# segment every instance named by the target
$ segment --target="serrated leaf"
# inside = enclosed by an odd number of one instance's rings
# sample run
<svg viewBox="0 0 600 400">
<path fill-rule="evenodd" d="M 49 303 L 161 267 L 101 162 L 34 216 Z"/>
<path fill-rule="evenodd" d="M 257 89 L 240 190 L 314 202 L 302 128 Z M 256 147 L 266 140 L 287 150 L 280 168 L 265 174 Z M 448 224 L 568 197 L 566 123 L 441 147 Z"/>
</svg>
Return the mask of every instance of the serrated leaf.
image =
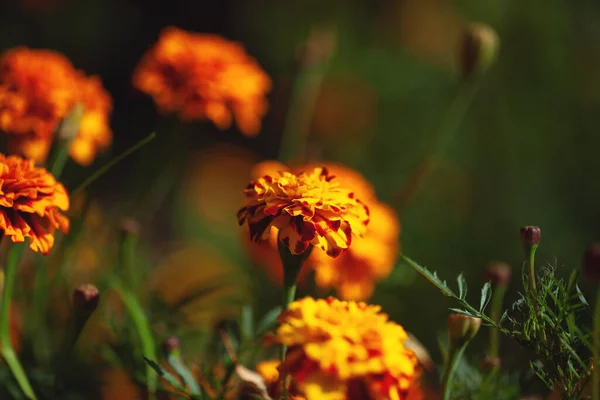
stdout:
<svg viewBox="0 0 600 400">
<path fill-rule="evenodd" d="M 440 279 L 435 272 L 431 272 L 426 268 L 420 265 L 406 256 L 402 255 L 402 258 L 414 269 L 422 275 L 440 290 L 445 296 L 451 297 L 458 298 L 454 292 L 447 286 L 446 282 Z"/>
<path fill-rule="evenodd" d="M 190 396 L 192 395 L 187 389 L 182 386 L 177 378 L 167 371 L 163 369 L 160 365 L 153 361 L 145 357 L 143 358 L 149 366 L 157 373 L 160 378 L 164 380 L 176 389 Z"/>
<path fill-rule="evenodd" d="M 577 295 L 579 298 L 579 299 L 584 305 L 589 306 L 589 304 L 581 291 L 577 283 L 575 286 Z"/>
<path fill-rule="evenodd" d="M 458 287 L 459 291 L 459 298 L 464 300 L 465 298 L 466 300 L 467 290 L 467 283 L 462 273 L 460 273 L 457 278 Z"/>
<path fill-rule="evenodd" d="M 466 315 L 468 316 L 477 318 L 477 315 L 475 315 L 469 311 L 461 309 L 454 308 L 450 308 L 448 309 L 456 313 Z"/>
<path fill-rule="evenodd" d="M 479 312 L 483 312 L 484 311 L 490 300 L 492 295 L 491 283 L 490 282 L 486 282 L 483 286 L 481 291 L 480 306 Z"/>
</svg>

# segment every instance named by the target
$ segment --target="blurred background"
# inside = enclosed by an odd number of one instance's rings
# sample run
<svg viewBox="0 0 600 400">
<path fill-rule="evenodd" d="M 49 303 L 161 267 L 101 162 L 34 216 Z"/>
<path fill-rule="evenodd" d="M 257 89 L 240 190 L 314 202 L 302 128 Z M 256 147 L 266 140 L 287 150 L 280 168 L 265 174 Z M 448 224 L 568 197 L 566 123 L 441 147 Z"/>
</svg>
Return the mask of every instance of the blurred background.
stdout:
<svg viewBox="0 0 600 400">
<path fill-rule="evenodd" d="M 399 211 L 402 252 L 451 281 L 462 270 L 471 284 L 471 293 L 476 300 L 486 264 L 496 259 L 513 265 L 513 290 L 518 290 L 522 257 L 518 234 L 520 226 L 532 224 L 541 226 L 543 235 L 538 261 L 567 270 L 578 266 L 585 245 L 600 238 L 600 138 L 597 127 L 600 95 L 600 3 L 592 1 L 410 0 L 279 1 L 273 0 L 206 1 L 178 0 L 6 0 L 0 3 L 0 50 L 20 45 L 58 50 L 68 56 L 77 68 L 99 76 L 113 97 L 113 147 L 91 167 L 97 168 L 154 130 L 164 137 L 122 163 L 91 188 L 107 212 L 102 222 L 131 216 L 136 207 L 122 199 L 131 186 L 149 185 L 150 176 L 163 168 L 166 129 L 149 96 L 132 89 L 132 72 L 145 50 L 156 41 L 162 28 L 172 25 L 191 31 L 215 33 L 240 42 L 273 79 L 269 110 L 259 137 L 247 138 L 234 128 L 222 132 L 207 122 L 179 126 L 193 141 L 193 156 L 175 191 L 140 223 L 149 256 L 157 266 L 178 243 L 199 243 L 212 254 L 193 259 L 198 271 L 206 272 L 222 264 L 230 277 L 248 276 L 250 294 L 242 300 L 256 306 L 258 314 L 266 312 L 280 297 L 279 289 L 253 266 L 242 245 L 235 215 L 254 162 L 276 158 L 295 77 L 298 49 L 315 28 L 328 28 L 335 33 L 335 46 L 310 119 L 310 150 L 316 158 L 341 162 L 361 172 L 375 187 L 378 197 Z M 486 76 L 462 125 L 438 160 L 438 168 L 409 204 L 401 205 L 398 197 L 408 178 L 425 155 L 435 131 L 459 87 L 459 51 L 464 25 L 470 22 L 485 22 L 497 31 L 501 44 L 499 59 Z M 438 332 L 443 331 L 449 304 L 437 290 L 401 263 L 388 279 L 380 284 L 370 302 L 377 304 L 434 350 Z M 133 182 L 128 173 L 138 158 L 151 156 L 156 168 L 139 174 Z M 93 170 L 72 165 L 64 181 L 71 189 Z M 179 254 L 180 260 L 192 260 L 192 255 Z M 182 269 L 182 277 L 195 273 Z M 300 296 L 310 291 L 301 287 Z"/>
</svg>

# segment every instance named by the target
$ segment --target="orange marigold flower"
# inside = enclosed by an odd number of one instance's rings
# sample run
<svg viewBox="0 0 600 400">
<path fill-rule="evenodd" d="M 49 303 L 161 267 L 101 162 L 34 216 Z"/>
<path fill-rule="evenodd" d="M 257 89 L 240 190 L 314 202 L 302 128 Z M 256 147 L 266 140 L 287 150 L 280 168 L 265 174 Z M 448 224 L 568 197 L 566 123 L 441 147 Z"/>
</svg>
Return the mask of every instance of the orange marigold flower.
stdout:
<svg viewBox="0 0 600 400">
<path fill-rule="evenodd" d="M 247 198 L 247 204 L 238 211 L 238 221 L 241 226 L 247 221 L 251 240 L 260 241 L 268 239 L 272 226 L 279 230 L 280 239 L 290 250 L 294 254 L 300 254 L 306 251 L 311 244 L 322 249 L 331 257 L 337 257 L 351 245 L 352 235 L 361 236 L 365 233 L 369 220 L 369 210 L 356 196 L 354 192 L 341 187 L 333 175 L 330 175 L 326 168 L 316 168 L 310 172 L 303 172 L 296 174 L 289 172 L 280 172 L 278 177 L 267 175 L 249 184 L 244 193 Z"/>
<path fill-rule="evenodd" d="M 268 393 L 273 399 L 277 399 L 281 398 L 281 382 L 279 379 L 279 369 L 281 362 L 278 360 L 268 360 L 257 363 L 256 370 L 264 380 Z M 287 383 L 287 390 L 290 400 L 305 400 L 305 397 L 299 395 L 294 381 Z"/>
<path fill-rule="evenodd" d="M 356 193 L 360 193 L 360 198 L 369 204 L 370 218 L 368 229 L 364 236 L 353 239 L 352 246 L 339 257 L 334 259 L 321 252 L 313 252 L 302 271 L 306 273 L 310 268 L 314 268 L 317 286 L 326 289 L 334 288 L 340 298 L 347 300 L 365 300 L 372 295 L 375 283 L 387 277 L 392 270 L 400 250 L 399 240 L 400 228 L 396 212 L 390 207 L 378 201 L 373 187 L 360 173 L 342 165 L 334 163 L 324 163 L 325 168 L 336 177 L 342 186 Z M 277 229 L 272 226 L 269 240 L 261 243 L 248 243 L 249 254 L 263 268 L 276 283 L 282 283 L 283 271 L 277 250 Z M 281 171 L 290 171 L 288 167 L 276 161 L 264 161 L 252 167 L 251 176 L 257 178 L 263 175 L 274 175 Z"/>
<path fill-rule="evenodd" d="M 240 130 L 248 136 L 255 136 L 260 131 L 261 119 L 267 111 L 268 104 L 265 95 L 271 88 L 271 80 L 254 59 L 248 56 L 240 44 L 226 40 L 216 35 L 191 33 L 171 26 L 163 30 L 157 43 L 144 55 L 133 76 L 133 85 L 138 89 L 152 96 L 160 111 L 169 114 L 175 113 L 184 121 L 209 119 L 220 129 L 228 129 L 234 118 Z"/>
<path fill-rule="evenodd" d="M 63 185 L 57 182 L 49 172 L 42 168 L 36 168 L 32 160 L 25 160 L 16 156 L 5 156 L 0 154 L 0 229 L 16 243 L 23 242 L 28 236 L 31 250 L 48 254 L 54 243 L 54 233 L 56 228 L 66 233 L 69 228 L 69 219 L 60 212 L 69 209 L 69 198 Z"/>
<path fill-rule="evenodd" d="M 370 202 L 370 219 L 369 228 L 364 237 L 355 239 L 351 248 L 336 259 L 324 256 L 319 252 L 312 253 L 308 263 L 314 268 L 317 286 L 324 288 L 335 288 L 339 297 L 348 300 L 365 300 L 372 296 L 375 283 L 386 278 L 391 272 L 399 254 L 400 246 L 398 241 L 400 229 L 396 213 L 392 208 L 380 202 Z"/>
<path fill-rule="evenodd" d="M 371 306 L 361 302 L 345 302 L 333 298 L 323 299 L 315 299 L 308 297 L 290 304 L 289 310 L 282 313 L 278 319 L 281 324 L 276 333 L 275 341 L 288 346 L 288 351 L 279 371 L 291 375 L 300 392 L 309 400 L 406 400 L 413 384 L 418 376 L 417 358 L 414 352 L 405 346 L 408 336 L 401 326 L 388 320 L 387 315 L 380 313 L 380 306 Z"/>
<path fill-rule="evenodd" d="M 8 145 L 11 151 L 17 152 L 37 161 L 44 161 L 52 142 L 52 136 L 74 105 L 81 103 L 84 107 L 84 112 L 79 129 L 70 149 L 71 158 L 83 165 L 90 164 L 96 152 L 107 147 L 111 141 L 111 131 L 108 124 L 109 116 L 112 110 L 112 100 L 97 77 L 87 77 L 81 72 L 76 70 L 67 58 L 57 52 L 46 50 L 35 50 L 19 47 L 7 51 L 0 56 L 0 130 L 11 135 Z"/>
</svg>

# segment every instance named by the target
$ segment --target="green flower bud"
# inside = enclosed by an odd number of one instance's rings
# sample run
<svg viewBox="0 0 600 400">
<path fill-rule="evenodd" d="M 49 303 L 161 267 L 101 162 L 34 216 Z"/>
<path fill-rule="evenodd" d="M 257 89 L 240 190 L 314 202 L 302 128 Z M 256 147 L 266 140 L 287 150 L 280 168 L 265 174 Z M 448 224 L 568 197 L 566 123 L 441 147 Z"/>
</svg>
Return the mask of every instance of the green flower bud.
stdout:
<svg viewBox="0 0 600 400">
<path fill-rule="evenodd" d="M 499 50 L 499 39 L 495 31 L 489 25 L 481 23 L 473 23 L 467 27 L 463 35 L 461 54 L 461 70 L 463 78 L 470 78 L 474 76 L 485 72 L 496 60 Z"/>
</svg>

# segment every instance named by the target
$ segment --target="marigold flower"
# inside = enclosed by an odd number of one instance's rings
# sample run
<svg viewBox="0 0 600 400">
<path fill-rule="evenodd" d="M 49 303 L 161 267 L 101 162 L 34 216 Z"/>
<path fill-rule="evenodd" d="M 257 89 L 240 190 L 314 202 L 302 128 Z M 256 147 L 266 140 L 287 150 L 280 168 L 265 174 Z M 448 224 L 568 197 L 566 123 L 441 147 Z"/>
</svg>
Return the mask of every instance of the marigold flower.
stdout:
<svg viewBox="0 0 600 400">
<path fill-rule="evenodd" d="M 323 289 L 334 288 L 340 298 L 347 300 L 365 300 L 372 295 L 375 283 L 387 277 L 393 268 L 400 249 L 399 241 L 400 229 L 396 212 L 390 207 L 378 201 L 372 186 L 360 173 L 342 165 L 334 163 L 325 163 L 325 168 L 339 180 L 341 186 L 360 194 L 360 198 L 369 204 L 370 218 L 368 229 L 364 237 L 353 238 L 352 246 L 339 257 L 334 259 L 321 252 L 313 252 L 306 264 L 300 273 L 305 273 L 312 267 L 315 271 L 316 284 Z M 249 252 L 259 265 L 265 268 L 271 278 L 278 283 L 282 282 L 283 271 L 277 250 L 277 229 L 272 226 L 269 240 L 261 243 L 249 243 Z M 288 167 L 276 161 L 263 161 L 252 168 L 251 174 L 254 179 L 264 175 L 274 175 L 281 171 L 289 171 Z"/>
<path fill-rule="evenodd" d="M 279 399 L 281 396 L 281 382 L 279 379 L 279 369 L 281 362 L 278 360 L 268 360 L 257 363 L 256 370 L 260 376 L 264 379 L 268 394 L 274 399 Z M 299 395 L 294 381 L 292 381 L 287 384 L 287 390 L 290 400 L 305 400 L 305 397 Z"/>
<path fill-rule="evenodd" d="M 191 33 L 174 27 L 168 27 L 163 30 L 157 43 L 144 55 L 133 76 L 133 85 L 138 89 L 150 95 L 161 112 L 168 114 L 176 114 L 184 121 L 209 119 L 220 129 L 228 129 L 234 118 L 240 130 L 248 136 L 255 136 L 260 131 L 261 119 L 267 111 L 268 104 L 265 95 L 270 89 L 271 85 L 270 79 L 254 59 L 247 55 L 240 44 L 226 40 L 216 35 Z"/>
<path fill-rule="evenodd" d="M 361 302 L 345 302 L 333 298 L 323 299 L 315 299 L 308 297 L 291 303 L 288 311 L 283 312 L 279 318 L 281 324 L 276 333 L 275 342 L 287 345 L 289 350 L 279 372 L 291 375 L 301 393 L 309 400 L 325 399 L 338 400 L 405 400 L 418 374 L 417 367 L 417 358 L 414 352 L 405 346 L 408 336 L 401 326 L 388 320 L 387 315 L 380 313 L 380 306 L 371 306 Z"/>
<path fill-rule="evenodd" d="M 10 237 L 13 242 L 18 243 L 23 242 L 27 236 L 30 242 L 30 248 L 35 251 L 39 251 L 45 254 L 49 253 L 54 243 L 54 233 L 57 228 L 66 233 L 69 228 L 69 219 L 60 212 L 60 210 L 66 211 L 69 207 L 69 198 L 63 185 L 57 182 L 49 172 L 42 168 L 37 168 L 32 160 L 25 160 L 16 156 L 5 156 L 0 154 L 0 227 L 6 236 Z"/>
<path fill-rule="evenodd" d="M 250 232 L 250 240 L 261 241 L 268 239 L 272 226 L 279 230 L 280 239 L 292 254 L 303 254 L 311 244 L 322 249 L 331 257 L 337 257 L 351 245 L 352 235 L 361 236 L 365 233 L 369 220 L 369 210 L 357 197 L 355 193 L 340 186 L 326 168 L 316 168 L 310 172 L 303 172 L 296 174 L 289 172 L 280 172 L 278 177 L 267 175 L 249 184 L 244 193 L 247 198 L 247 204 L 238 211 L 238 219 L 240 226 L 247 222 Z"/>
<path fill-rule="evenodd" d="M 71 157 L 81 165 L 91 164 L 96 152 L 107 147 L 111 141 L 111 131 L 108 125 L 109 116 L 112 110 L 112 100 L 97 77 L 86 77 L 82 72 L 75 69 L 68 59 L 59 53 L 47 50 L 34 50 L 23 47 L 19 47 L 7 51 L 0 56 L 0 130 L 10 135 L 8 146 L 13 151 L 40 162 L 46 158 L 52 142 L 52 137 L 61 122 L 76 104 L 81 103 L 85 108 L 77 135 L 73 140 L 70 150 Z"/>
<path fill-rule="evenodd" d="M 396 213 L 391 207 L 379 202 L 370 202 L 370 221 L 368 230 L 365 236 L 354 241 L 351 248 L 336 259 L 324 256 L 322 252 L 315 252 L 307 262 L 314 268 L 317 286 L 324 288 L 335 288 L 339 297 L 348 300 L 364 300 L 369 298 L 374 290 L 375 283 L 386 278 L 391 272 L 395 264 L 400 248 L 398 240 L 400 229 Z"/>
</svg>

